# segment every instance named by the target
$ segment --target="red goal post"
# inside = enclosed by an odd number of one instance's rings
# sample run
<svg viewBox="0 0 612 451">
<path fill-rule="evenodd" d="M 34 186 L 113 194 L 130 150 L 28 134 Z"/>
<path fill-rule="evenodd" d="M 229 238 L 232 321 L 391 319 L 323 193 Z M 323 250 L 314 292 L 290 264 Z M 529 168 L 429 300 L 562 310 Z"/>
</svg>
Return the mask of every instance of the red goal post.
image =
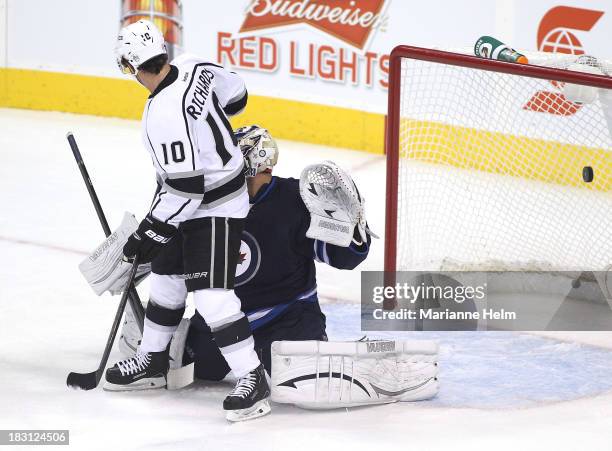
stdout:
<svg viewBox="0 0 612 451">
<path fill-rule="evenodd" d="M 532 79 L 545 80 L 547 84 L 553 82 L 588 86 L 612 91 L 612 78 L 608 76 L 529 64 L 520 64 L 486 59 L 466 54 L 408 46 L 398 46 L 391 51 L 388 97 L 388 114 L 386 124 L 385 144 L 387 163 L 385 244 L 384 257 L 385 271 L 392 272 L 398 270 L 398 224 L 398 215 L 403 214 L 398 208 L 402 187 L 400 181 L 400 157 L 403 151 L 400 143 L 401 119 L 409 116 L 401 110 L 404 93 L 401 89 L 410 89 L 410 82 L 405 82 L 402 69 L 402 61 L 413 61 L 431 63 L 431 73 L 435 73 L 437 65 L 442 65 L 450 72 L 455 68 L 472 69 L 481 72 L 504 74 Z M 604 135 L 607 131 L 597 130 L 590 133 L 596 137 L 595 142 L 584 142 L 585 149 L 605 150 L 596 154 L 598 158 L 603 158 L 603 170 L 612 169 L 612 154 L 607 152 L 609 143 Z M 435 80 L 428 83 L 430 87 L 422 92 L 421 96 L 427 96 L 440 87 Z M 555 152 L 554 146 L 542 144 L 544 139 L 538 139 L 538 145 L 544 146 L 542 152 Z M 512 114 L 520 115 L 528 113 L 511 112 L 507 116 L 507 123 L 518 121 Z M 512 78 L 518 86 L 517 92 L 522 93 L 528 86 L 523 87 L 519 79 Z M 544 260 L 557 250 L 549 251 L 544 249 L 540 251 Z M 440 77 L 439 84 L 444 83 L 453 77 L 447 75 Z M 603 175 L 607 177 L 603 190 L 608 189 L 611 175 Z M 483 249 L 475 249 L 474 255 L 478 254 L 482 261 Z M 480 81 L 475 81 L 475 90 L 483 88 Z M 573 193 L 559 194 L 555 192 L 555 196 L 573 196 Z M 554 135 L 554 124 L 546 137 Z M 406 141 L 411 142 L 418 138 L 407 136 Z M 577 258 L 571 261 L 580 266 L 581 260 Z M 537 189 L 547 190 L 546 185 L 538 185 Z M 557 118 L 543 119 L 552 122 L 563 119 Z M 441 116 L 447 115 L 442 104 Z M 577 119 L 567 119 L 568 123 L 575 123 Z M 601 206 L 601 200 L 596 198 L 597 207 Z M 516 96 L 516 92 L 508 92 L 508 96 Z M 602 226 L 609 225 L 604 217 Z M 602 128 L 598 121 L 593 127 Z M 416 127 L 412 132 L 419 133 L 420 129 Z M 600 261 L 598 256 L 594 264 L 599 265 Z M 498 201 L 492 199 L 491 204 L 496 205 Z M 494 85 L 483 89 L 496 89 Z M 584 124 L 596 122 L 590 119 Z M 586 141 L 590 140 L 585 131 Z M 558 165 L 567 165 L 561 161 Z M 461 117 L 459 110 L 456 117 Z M 533 114 L 546 115 L 542 112 Z M 539 120 L 540 116 L 532 116 Z M 532 152 L 539 151 L 535 147 Z M 551 182 L 544 179 L 545 184 Z"/>
</svg>

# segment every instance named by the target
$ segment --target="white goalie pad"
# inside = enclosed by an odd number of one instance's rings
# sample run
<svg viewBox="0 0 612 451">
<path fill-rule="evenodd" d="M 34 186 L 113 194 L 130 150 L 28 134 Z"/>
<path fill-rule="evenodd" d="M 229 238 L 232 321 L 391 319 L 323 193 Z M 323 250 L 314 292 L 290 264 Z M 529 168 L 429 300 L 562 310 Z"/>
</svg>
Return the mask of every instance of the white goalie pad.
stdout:
<svg viewBox="0 0 612 451">
<path fill-rule="evenodd" d="M 112 233 L 85 259 L 79 265 L 79 269 L 86 280 L 98 296 L 107 291 L 116 294 L 122 292 L 127 282 L 131 264 L 123 260 L 123 247 L 132 233 L 138 229 L 138 223 L 133 214 L 126 212 L 120 226 Z M 141 281 L 150 271 L 150 264 L 139 266 L 135 279 L 136 283 Z"/>
<path fill-rule="evenodd" d="M 272 400 L 279 403 L 287 403 L 308 409 L 328 409 L 381 404 L 402 401 L 417 401 L 432 398 L 438 393 L 438 344 L 431 341 L 376 341 L 354 342 L 294 341 L 277 341 L 272 344 Z"/>
<path fill-rule="evenodd" d="M 311 216 L 311 222 L 306 237 L 348 248 L 352 240 L 355 226 L 362 223 L 365 231 L 365 216 L 363 200 L 350 176 L 333 162 L 326 161 L 322 163 L 308 166 L 302 171 L 300 179 L 300 194 Z"/>
</svg>

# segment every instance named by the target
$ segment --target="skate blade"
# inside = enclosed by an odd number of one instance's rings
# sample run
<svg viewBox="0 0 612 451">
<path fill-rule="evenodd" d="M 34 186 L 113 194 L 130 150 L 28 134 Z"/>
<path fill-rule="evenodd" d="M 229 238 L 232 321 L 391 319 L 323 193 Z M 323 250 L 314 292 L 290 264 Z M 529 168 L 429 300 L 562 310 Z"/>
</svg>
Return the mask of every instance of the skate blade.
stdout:
<svg viewBox="0 0 612 451">
<path fill-rule="evenodd" d="M 102 388 L 106 391 L 118 392 L 125 391 L 131 391 L 144 390 L 164 388 L 166 385 L 166 379 L 163 377 L 158 377 L 154 378 L 144 378 L 140 380 L 124 385 L 114 384 L 106 381 Z"/>
<path fill-rule="evenodd" d="M 270 404 L 268 399 L 264 399 L 256 403 L 251 407 L 246 409 L 232 410 L 226 411 L 226 419 L 231 422 L 238 422 L 243 421 L 250 420 L 269 414 L 271 410 Z"/>
</svg>

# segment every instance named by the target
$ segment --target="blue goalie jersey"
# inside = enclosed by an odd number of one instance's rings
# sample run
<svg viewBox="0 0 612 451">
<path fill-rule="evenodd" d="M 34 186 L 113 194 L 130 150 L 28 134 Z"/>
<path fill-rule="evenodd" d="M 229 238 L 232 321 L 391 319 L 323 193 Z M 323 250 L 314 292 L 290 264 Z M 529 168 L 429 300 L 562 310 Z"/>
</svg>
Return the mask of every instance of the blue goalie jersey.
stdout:
<svg viewBox="0 0 612 451">
<path fill-rule="evenodd" d="M 316 287 L 316 276 L 315 259 L 340 269 L 354 269 L 368 256 L 370 241 L 359 246 L 352 243 L 350 247 L 340 247 L 305 237 L 310 223 L 310 215 L 299 193 L 299 180 L 291 178 L 272 177 L 271 182 L 261 187 L 255 197 L 250 200 L 251 208 L 247 218 L 239 255 L 235 291 L 242 303 L 242 309 L 248 316 L 252 329 L 257 329 L 280 315 L 295 302 L 318 302 Z"/>
</svg>

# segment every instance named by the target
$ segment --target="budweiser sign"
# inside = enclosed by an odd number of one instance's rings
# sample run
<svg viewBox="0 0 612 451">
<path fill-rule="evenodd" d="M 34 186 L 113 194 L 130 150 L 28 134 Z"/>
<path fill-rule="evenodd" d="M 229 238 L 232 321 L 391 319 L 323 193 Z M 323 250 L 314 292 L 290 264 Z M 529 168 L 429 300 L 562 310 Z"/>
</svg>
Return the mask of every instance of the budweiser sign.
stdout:
<svg viewBox="0 0 612 451">
<path fill-rule="evenodd" d="M 386 0 L 252 0 L 247 9 L 245 20 L 240 29 L 241 33 L 276 27 L 299 24 L 307 24 L 334 36 L 360 49 L 364 48 L 372 32 L 383 20 L 383 13 Z"/>
</svg>

